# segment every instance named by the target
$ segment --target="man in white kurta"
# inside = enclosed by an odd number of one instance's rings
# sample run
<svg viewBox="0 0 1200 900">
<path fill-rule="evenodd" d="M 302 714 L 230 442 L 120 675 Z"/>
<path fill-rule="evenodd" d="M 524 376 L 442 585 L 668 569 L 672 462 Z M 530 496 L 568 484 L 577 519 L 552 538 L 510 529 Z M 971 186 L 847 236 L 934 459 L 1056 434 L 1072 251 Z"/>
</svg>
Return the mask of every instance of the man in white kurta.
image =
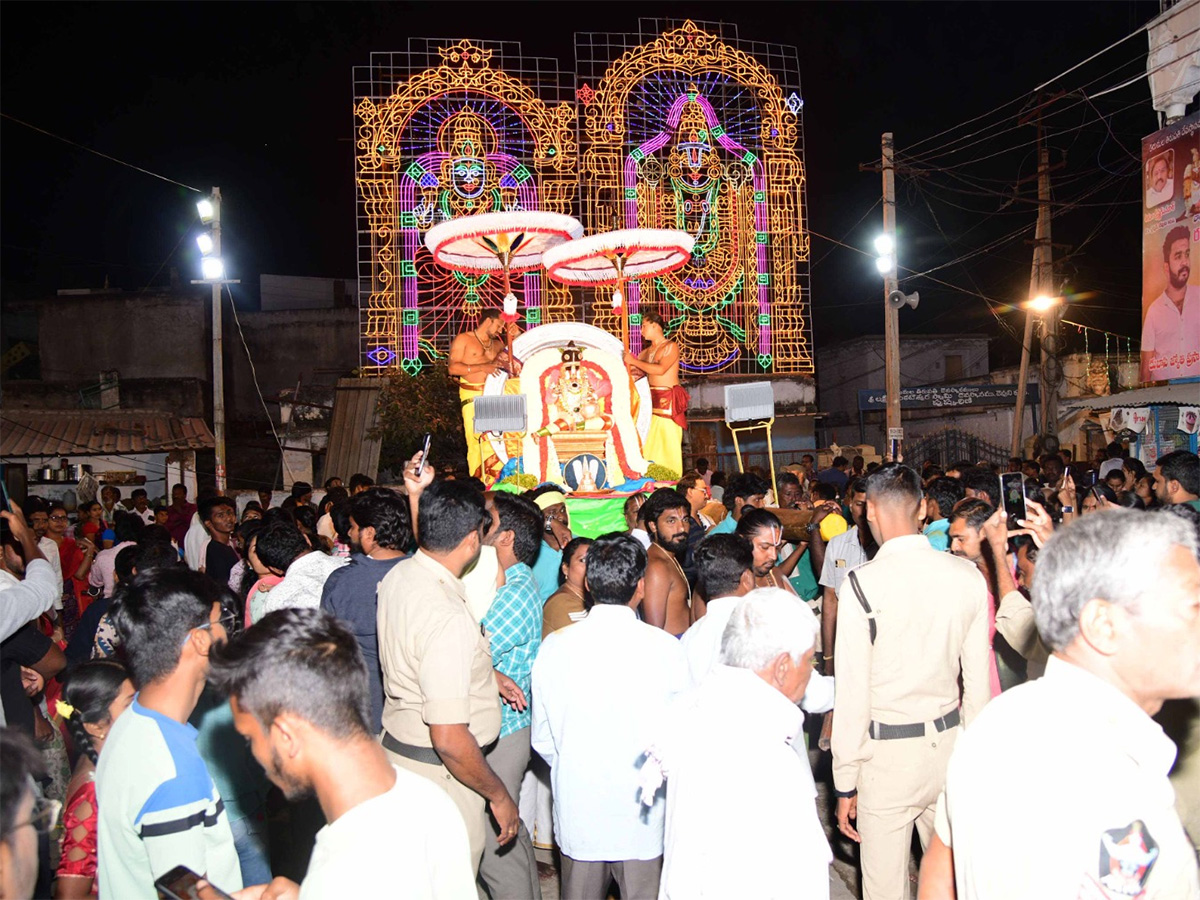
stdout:
<svg viewBox="0 0 1200 900">
<path fill-rule="evenodd" d="M 706 538 L 698 547 L 695 554 L 699 584 L 712 599 L 706 604 L 706 613 L 681 636 L 680 643 L 687 661 L 690 686 L 698 685 L 719 663 L 722 638 L 733 611 L 742 598 L 754 589 L 751 547 L 745 539 L 735 535 L 716 535 Z M 832 709 L 834 701 L 834 679 L 814 672 L 800 706 L 807 713 L 820 713 Z M 806 752 L 802 740 L 797 746 L 802 754 Z"/>
<path fill-rule="evenodd" d="M 660 629 L 638 621 L 634 608 L 642 596 L 645 553 L 633 537 L 613 534 L 598 538 L 588 549 L 586 583 L 593 605 L 584 619 L 547 637 L 532 670 L 533 705 L 532 746 L 550 765 L 554 804 L 554 834 L 562 855 L 562 896 L 577 900 L 605 900 L 611 878 L 617 880 L 623 898 L 651 898 L 657 895 L 662 853 L 664 804 L 661 798 L 645 811 L 638 800 L 639 764 L 673 696 L 686 686 L 686 666 L 678 640 Z"/>
<path fill-rule="evenodd" d="M 1192 525 L 1174 516 L 1118 509 L 1081 517 L 1055 533 L 1038 557 L 1032 599 L 1039 633 L 1052 652 L 1043 677 L 1010 690 L 989 704 L 959 739 L 950 760 L 937 823 L 938 842 L 953 849 L 953 867 L 922 868 L 922 891 L 929 880 L 946 888 L 951 871 L 961 900 L 1004 900 L 1021 897 L 1138 898 L 1150 900 L 1200 899 L 1200 880 L 1194 846 L 1181 825 L 1169 776 L 1177 747 L 1152 718 L 1166 699 L 1200 696 L 1200 634 L 1195 607 L 1200 588 L 1197 541 Z M 945 848 L 934 844 L 930 858 L 945 857 Z"/>
<path fill-rule="evenodd" d="M 652 798 L 660 780 L 665 775 L 667 804 L 664 862 L 659 896 L 663 900 L 740 897 L 821 900 L 828 897 L 831 853 L 817 814 L 813 783 L 807 762 L 794 751 L 804 719 L 798 705 L 812 673 L 812 649 L 818 625 L 810 610 L 790 592 L 770 587 L 753 591 L 739 601 L 724 632 L 720 662 L 698 687 L 679 698 L 664 724 L 643 768 L 643 797 Z"/>
</svg>

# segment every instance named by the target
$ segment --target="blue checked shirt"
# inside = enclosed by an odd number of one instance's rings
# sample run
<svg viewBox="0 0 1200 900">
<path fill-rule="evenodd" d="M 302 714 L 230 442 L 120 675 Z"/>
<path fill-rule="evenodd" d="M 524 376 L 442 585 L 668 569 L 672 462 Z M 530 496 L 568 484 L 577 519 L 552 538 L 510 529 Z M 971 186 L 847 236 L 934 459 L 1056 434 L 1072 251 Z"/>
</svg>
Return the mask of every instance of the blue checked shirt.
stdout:
<svg viewBox="0 0 1200 900">
<path fill-rule="evenodd" d="M 524 712 L 517 712 L 505 703 L 501 703 L 502 719 L 500 734 L 501 738 L 531 725 L 531 672 L 541 641 L 543 606 L 531 568 L 523 563 L 516 563 L 505 570 L 506 584 L 500 588 L 482 622 L 490 637 L 493 667 L 513 680 L 525 694 L 530 703 Z"/>
</svg>

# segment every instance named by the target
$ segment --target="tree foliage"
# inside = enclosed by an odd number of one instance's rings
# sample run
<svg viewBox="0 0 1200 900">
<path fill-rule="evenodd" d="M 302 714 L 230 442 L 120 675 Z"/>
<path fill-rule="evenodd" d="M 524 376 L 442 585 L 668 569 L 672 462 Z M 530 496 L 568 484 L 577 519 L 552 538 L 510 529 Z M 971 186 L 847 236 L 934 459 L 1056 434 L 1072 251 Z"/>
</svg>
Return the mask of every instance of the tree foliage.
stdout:
<svg viewBox="0 0 1200 900">
<path fill-rule="evenodd" d="M 403 464 L 420 450 L 426 433 L 431 435 L 430 462 L 439 469 L 446 465 L 465 467 L 466 448 L 458 389 L 443 366 L 428 366 L 416 377 L 400 370 L 390 378 L 381 391 L 378 403 L 378 425 L 372 435 L 381 438 L 380 470 L 391 469 L 398 472 Z"/>
</svg>

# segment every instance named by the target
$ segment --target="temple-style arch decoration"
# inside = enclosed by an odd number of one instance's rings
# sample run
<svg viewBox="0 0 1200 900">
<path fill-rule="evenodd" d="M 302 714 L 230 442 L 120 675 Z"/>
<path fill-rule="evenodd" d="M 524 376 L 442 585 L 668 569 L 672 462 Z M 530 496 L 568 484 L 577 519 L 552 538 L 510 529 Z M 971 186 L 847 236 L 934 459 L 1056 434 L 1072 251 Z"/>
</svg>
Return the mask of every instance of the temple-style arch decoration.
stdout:
<svg viewBox="0 0 1200 900">
<path fill-rule="evenodd" d="M 628 301 L 633 325 L 644 310 L 655 309 L 668 321 L 668 333 L 681 342 L 683 368 L 692 372 L 804 374 L 813 372 L 807 277 L 810 243 L 805 226 L 800 95 L 794 89 L 787 95 L 763 62 L 690 21 L 620 55 L 598 80 L 588 83 L 587 66 L 627 36 L 586 34 L 576 38 L 581 77 L 577 97 L 584 111 L 583 130 L 587 140 L 580 173 L 582 207 L 588 232 L 637 227 L 684 229 L 697 240 L 690 263 L 676 272 L 629 286 Z M 589 295 L 588 320 L 609 331 L 618 332 L 608 293 L 602 290 Z M 641 342 L 634 328 L 635 347 Z"/>
<path fill-rule="evenodd" d="M 426 51 L 372 54 L 372 66 L 356 68 L 356 180 L 359 201 L 360 373 L 373 376 L 400 367 L 413 374 L 447 352 L 453 335 L 476 324 L 480 309 L 502 304 L 498 278 L 450 272 L 435 265 L 423 243 L 428 227 L 450 218 L 500 210 L 537 209 L 571 213 L 577 190 L 576 114 L 570 102 L 558 102 L 557 62 L 521 58 L 518 45 L 463 40 L 449 46 L 428 41 Z M 513 287 L 523 303 L 526 326 L 579 318 L 576 303 L 567 288 L 550 281 L 538 270 L 515 280 Z M 496 55 L 509 71 L 492 65 Z"/>
</svg>

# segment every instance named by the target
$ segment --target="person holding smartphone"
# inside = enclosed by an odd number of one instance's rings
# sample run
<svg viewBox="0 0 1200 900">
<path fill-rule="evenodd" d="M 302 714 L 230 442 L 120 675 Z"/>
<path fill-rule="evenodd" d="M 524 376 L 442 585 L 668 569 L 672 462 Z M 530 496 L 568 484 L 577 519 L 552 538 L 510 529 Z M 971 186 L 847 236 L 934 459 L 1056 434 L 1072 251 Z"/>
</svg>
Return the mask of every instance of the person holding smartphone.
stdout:
<svg viewBox="0 0 1200 900">
<path fill-rule="evenodd" d="M 60 592 L 60 586 L 56 585 L 52 569 L 37 545 L 37 539 L 18 506 L 10 501 L 10 509 L 0 511 L 0 517 L 6 526 L 2 551 L 0 555 L 0 640 L 8 638 L 28 622 L 50 609 Z M 24 559 L 24 572 L 20 572 L 17 565 L 20 561 L 16 552 L 18 546 Z M 5 724 L 2 710 L 0 710 L 0 725 Z"/>
<path fill-rule="evenodd" d="M 230 697 L 234 726 L 269 777 L 290 800 L 314 793 L 328 824 L 318 832 L 302 886 L 280 876 L 234 895 L 240 898 L 362 898 L 392 896 L 420 900 L 473 900 L 477 897 L 466 829 L 458 809 L 439 785 L 391 763 L 370 724 L 367 670 L 355 636 L 330 614 L 314 609 L 291 608 L 270 613 L 243 635 L 214 651 L 210 678 L 214 686 Z"/>
<path fill-rule="evenodd" d="M 232 892 L 242 888 L 240 863 L 224 801 L 197 746 L 197 732 L 188 722 L 206 682 L 210 656 L 236 622 L 231 592 L 200 573 L 175 566 L 143 572 L 124 585 L 113 618 L 122 637 L 131 680 L 140 688 L 128 709 L 114 722 L 96 769 L 99 894 L 107 898 L 153 897 L 155 880 L 180 864 L 208 878 L 220 889 Z"/>
</svg>

